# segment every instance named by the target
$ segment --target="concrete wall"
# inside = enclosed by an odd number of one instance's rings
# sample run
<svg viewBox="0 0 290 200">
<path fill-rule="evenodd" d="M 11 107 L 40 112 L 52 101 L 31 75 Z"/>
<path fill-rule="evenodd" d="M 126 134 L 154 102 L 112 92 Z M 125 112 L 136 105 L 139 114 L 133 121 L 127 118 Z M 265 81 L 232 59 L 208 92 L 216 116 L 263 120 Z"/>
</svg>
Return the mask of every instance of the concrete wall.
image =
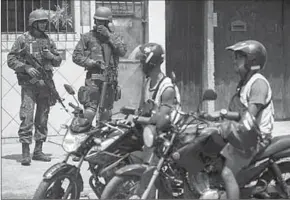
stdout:
<svg viewBox="0 0 290 200">
<path fill-rule="evenodd" d="M 164 51 L 166 48 L 166 43 L 165 32 L 166 34 L 165 27 L 165 0 L 160 0 L 156 1 L 149 1 L 148 8 L 148 15 L 149 35 L 149 42 L 154 42 L 160 44 L 164 47 Z M 164 62 L 161 67 L 162 71 L 166 73 L 166 62 Z"/>
<path fill-rule="evenodd" d="M 217 109 L 225 108 L 227 107 L 231 97 L 234 93 L 239 79 L 232 66 L 233 61 L 230 52 L 225 51 L 225 47 L 233 44 L 239 41 L 251 39 L 260 41 L 265 45 L 268 55 L 266 66 L 262 72 L 270 82 L 273 93 L 273 99 L 276 119 L 290 119 L 290 99 L 289 92 L 290 88 L 289 57 L 289 41 L 290 9 L 289 2 L 278 0 L 276 1 L 215 1 L 215 11 L 217 14 L 217 27 L 215 27 L 215 72 L 216 90 L 218 93 L 218 99 L 215 101 Z M 236 23 L 241 30 L 234 29 Z"/>
</svg>

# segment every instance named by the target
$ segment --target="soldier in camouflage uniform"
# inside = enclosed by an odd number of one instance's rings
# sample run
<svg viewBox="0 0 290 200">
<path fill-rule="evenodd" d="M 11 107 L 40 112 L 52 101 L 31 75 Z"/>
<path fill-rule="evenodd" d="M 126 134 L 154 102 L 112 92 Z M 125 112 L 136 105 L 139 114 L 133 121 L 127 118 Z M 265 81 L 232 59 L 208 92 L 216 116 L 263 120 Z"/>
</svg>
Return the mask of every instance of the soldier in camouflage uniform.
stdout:
<svg viewBox="0 0 290 200">
<path fill-rule="evenodd" d="M 43 142 L 45 142 L 47 137 L 47 126 L 50 107 L 54 105 L 57 101 L 50 94 L 47 86 L 41 78 L 41 72 L 27 62 L 29 61 L 20 52 L 24 50 L 31 54 L 44 69 L 49 77 L 49 81 L 52 81 L 53 71 L 53 67 L 59 67 L 62 61 L 61 57 L 57 51 L 55 43 L 44 32 L 48 24 L 48 16 L 42 8 L 31 12 L 29 16 L 29 26 L 30 30 L 18 37 L 8 55 L 8 64 L 9 68 L 13 69 L 17 75 L 18 83 L 21 87 L 21 99 L 20 116 L 21 124 L 18 132 L 20 140 L 22 144 L 22 158 L 21 165 L 30 165 L 31 161 L 30 154 L 30 149 L 29 147 L 32 142 L 32 138 L 33 124 L 35 128 L 34 138 L 36 142 L 32 159 L 46 162 L 50 162 L 51 158 L 45 155 L 42 151 Z M 36 106 L 35 118 L 34 114 L 35 104 Z"/>
<path fill-rule="evenodd" d="M 106 7 L 97 7 L 94 17 L 95 28 L 89 32 L 82 35 L 73 53 L 73 62 L 82 67 L 84 67 L 87 72 L 86 76 L 85 85 L 79 89 L 78 95 L 80 102 L 84 105 L 85 111 L 84 113 L 86 118 L 90 119 L 92 123 L 96 113 L 99 106 L 99 120 L 110 120 L 111 116 L 111 110 L 113 107 L 113 102 L 118 100 L 120 97 L 120 90 L 117 84 L 119 57 L 123 57 L 127 51 L 126 45 L 120 36 L 114 32 L 112 21 L 112 13 L 110 9 Z M 108 82 L 108 87 L 104 88 L 104 82 Z"/>
</svg>

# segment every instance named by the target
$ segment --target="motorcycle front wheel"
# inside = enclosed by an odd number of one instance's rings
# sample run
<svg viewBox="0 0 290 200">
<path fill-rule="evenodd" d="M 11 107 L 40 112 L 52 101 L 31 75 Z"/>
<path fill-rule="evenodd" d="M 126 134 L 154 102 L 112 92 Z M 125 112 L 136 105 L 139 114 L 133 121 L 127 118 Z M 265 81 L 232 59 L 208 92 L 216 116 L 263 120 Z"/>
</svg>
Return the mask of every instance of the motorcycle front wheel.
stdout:
<svg viewBox="0 0 290 200">
<path fill-rule="evenodd" d="M 34 195 L 33 199 L 79 199 L 81 191 L 76 178 L 70 174 L 64 174 L 58 175 L 56 174 L 52 179 L 46 180 L 42 180 L 42 181 L 39 185 Z M 67 180 L 69 181 L 67 184 Z"/>
<path fill-rule="evenodd" d="M 135 195 L 135 193 L 139 186 L 141 177 L 132 175 L 130 176 L 114 176 L 105 187 L 105 188 L 102 193 L 101 198 L 102 199 L 139 199 L 140 197 Z M 159 188 L 158 189 L 158 195 L 157 199 L 172 199 L 172 196 L 168 194 L 166 190 L 162 187 L 161 187 Z M 155 186 L 153 187 L 148 197 L 148 199 L 156 199 L 156 190 Z"/>
<path fill-rule="evenodd" d="M 106 186 L 102 193 L 101 198 L 102 199 L 128 199 L 133 196 L 136 189 L 140 181 L 140 177 L 139 176 L 135 176 L 131 175 L 133 176 L 114 176 L 109 182 Z"/>
</svg>

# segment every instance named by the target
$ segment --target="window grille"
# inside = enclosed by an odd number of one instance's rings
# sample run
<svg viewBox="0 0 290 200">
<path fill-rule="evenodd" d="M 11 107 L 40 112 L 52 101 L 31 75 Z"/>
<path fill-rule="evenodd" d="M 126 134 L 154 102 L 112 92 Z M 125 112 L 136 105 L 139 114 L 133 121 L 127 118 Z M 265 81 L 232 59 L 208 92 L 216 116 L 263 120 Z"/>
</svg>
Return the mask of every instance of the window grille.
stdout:
<svg viewBox="0 0 290 200">
<path fill-rule="evenodd" d="M 48 29 L 49 33 L 57 33 L 55 32 L 63 33 L 72 32 L 74 31 L 73 14 L 73 0 L 1 0 L 1 32 L 5 34 L 16 33 L 20 33 L 28 31 L 28 19 L 29 15 L 33 10 L 41 8 L 45 10 L 49 15 L 50 22 Z"/>
</svg>

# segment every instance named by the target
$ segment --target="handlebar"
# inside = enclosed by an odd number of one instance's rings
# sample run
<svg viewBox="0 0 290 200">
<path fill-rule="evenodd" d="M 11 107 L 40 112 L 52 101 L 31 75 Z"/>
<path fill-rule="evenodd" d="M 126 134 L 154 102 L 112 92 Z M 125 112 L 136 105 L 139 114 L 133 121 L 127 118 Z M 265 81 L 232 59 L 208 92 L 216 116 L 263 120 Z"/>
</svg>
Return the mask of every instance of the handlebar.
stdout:
<svg viewBox="0 0 290 200">
<path fill-rule="evenodd" d="M 227 113 L 223 115 L 222 116 L 222 117 L 227 119 L 232 120 L 238 121 L 240 118 L 240 114 L 237 112 L 235 112 L 227 111 Z"/>
<path fill-rule="evenodd" d="M 237 112 L 227 111 L 226 109 L 222 109 L 219 111 L 214 112 L 216 113 L 205 113 L 201 115 L 201 117 L 206 119 L 210 121 L 215 121 L 221 119 L 225 119 L 237 121 L 240 120 L 240 114 Z"/>
<path fill-rule="evenodd" d="M 76 109 L 78 109 L 78 106 L 75 106 L 73 103 L 69 102 L 68 105 L 73 108 Z"/>
<path fill-rule="evenodd" d="M 145 117 L 139 116 L 135 119 L 135 123 L 136 122 L 140 124 L 145 124 L 145 125 L 149 124 L 150 117 Z"/>
</svg>

